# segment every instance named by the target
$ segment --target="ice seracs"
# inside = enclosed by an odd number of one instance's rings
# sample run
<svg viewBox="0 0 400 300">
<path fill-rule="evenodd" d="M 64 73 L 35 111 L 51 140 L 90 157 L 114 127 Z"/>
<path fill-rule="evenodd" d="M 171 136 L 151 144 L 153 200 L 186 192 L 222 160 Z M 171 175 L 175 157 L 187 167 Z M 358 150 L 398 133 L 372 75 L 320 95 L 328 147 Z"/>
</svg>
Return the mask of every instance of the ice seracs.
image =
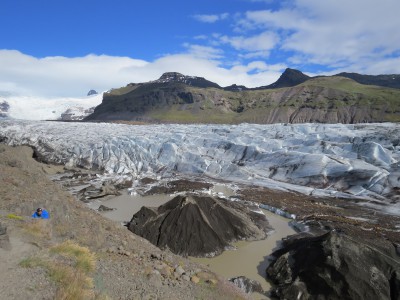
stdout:
<svg viewBox="0 0 400 300">
<path fill-rule="evenodd" d="M 11 145 L 29 145 L 34 147 L 38 155 L 46 161 L 93 169 L 103 170 L 109 174 L 128 174 L 133 177 L 150 176 L 168 176 L 176 173 L 204 175 L 216 178 L 271 187 L 277 189 L 292 190 L 315 195 L 341 197 L 360 197 L 374 199 L 369 205 L 382 205 L 399 200 L 398 190 L 400 186 L 400 141 L 400 126 L 396 124 L 361 124 L 357 125 L 325 124 L 284 124 L 262 125 L 249 124 L 235 125 L 175 125 L 171 124 L 140 126 L 98 123 L 66 123 L 4 120 L 0 124 L 0 139 Z"/>
</svg>

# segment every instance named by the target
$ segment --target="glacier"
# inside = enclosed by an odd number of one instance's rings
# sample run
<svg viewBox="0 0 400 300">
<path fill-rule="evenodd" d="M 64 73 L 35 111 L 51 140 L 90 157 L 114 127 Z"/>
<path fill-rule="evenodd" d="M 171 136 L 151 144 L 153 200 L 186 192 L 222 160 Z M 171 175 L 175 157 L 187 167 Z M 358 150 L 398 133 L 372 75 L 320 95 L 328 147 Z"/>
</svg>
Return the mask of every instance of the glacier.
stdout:
<svg viewBox="0 0 400 300">
<path fill-rule="evenodd" d="M 102 94 L 80 97 L 69 97 L 47 98 L 35 96 L 27 96 L 9 95 L 5 97 L 0 97 L 0 103 L 3 100 L 8 103 L 9 107 L 7 115 L 8 117 L 13 119 L 34 120 L 55 120 L 60 119 L 61 115 L 68 110 L 72 110 L 76 117 L 82 115 L 82 111 L 99 105 L 102 101 L 103 95 Z"/>
<path fill-rule="evenodd" d="M 366 199 L 369 206 L 382 206 L 390 212 L 400 212 L 399 200 L 400 178 L 400 125 L 391 123 L 346 125 L 342 124 L 281 124 L 263 125 L 251 124 L 229 125 L 196 124 L 190 125 L 167 124 L 149 125 L 132 125 L 101 123 L 25 121 L 21 120 L 1 120 L 0 125 L 0 141 L 13 146 L 28 145 L 34 148 L 38 156 L 49 163 L 63 164 L 69 167 L 79 167 L 101 171 L 109 175 L 128 175 L 134 178 L 173 176 L 178 174 L 207 176 L 211 178 L 228 180 L 240 183 L 256 185 L 277 189 L 300 192 L 308 195 Z"/>
</svg>

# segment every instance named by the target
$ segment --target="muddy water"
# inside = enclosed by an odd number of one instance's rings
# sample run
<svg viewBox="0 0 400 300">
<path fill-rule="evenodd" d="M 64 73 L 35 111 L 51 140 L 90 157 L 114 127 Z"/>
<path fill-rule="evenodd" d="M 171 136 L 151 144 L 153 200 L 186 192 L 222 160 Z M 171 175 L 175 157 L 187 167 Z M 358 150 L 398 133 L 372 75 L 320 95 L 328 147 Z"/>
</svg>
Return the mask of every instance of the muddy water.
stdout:
<svg viewBox="0 0 400 300">
<path fill-rule="evenodd" d="M 239 242 L 234 245 L 238 247 L 238 250 L 226 251 L 220 255 L 213 258 L 190 258 L 195 262 L 207 265 L 212 270 L 223 277 L 230 278 L 238 276 L 245 276 L 260 282 L 264 290 L 270 290 L 270 285 L 265 279 L 265 271 L 268 264 L 267 256 L 272 253 L 273 250 L 276 246 L 278 241 L 287 236 L 296 233 L 288 224 L 288 219 L 282 217 L 267 211 L 263 210 L 267 217 L 269 222 L 275 231 L 265 240 L 252 242 Z M 256 299 L 264 299 L 266 298 L 256 294 L 252 296 Z"/>
<path fill-rule="evenodd" d="M 102 212 L 102 215 L 114 221 L 121 222 L 125 222 L 130 221 L 133 215 L 140 210 L 142 206 L 153 207 L 157 207 L 167 202 L 172 199 L 175 195 L 151 195 L 147 196 L 135 195 L 128 195 L 127 193 L 122 195 L 114 197 L 108 200 L 103 200 L 93 201 L 87 205 L 96 211 L 101 204 L 106 206 L 110 208 L 115 208 L 115 210 L 111 211 Z M 234 190 L 225 185 L 221 185 L 217 184 L 211 189 L 212 193 L 221 193 L 225 196 L 229 197 L 235 194 Z"/>
<path fill-rule="evenodd" d="M 97 209 L 101 204 L 110 208 L 114 208 L 116 210 L 110 211 L 102 212 L 102 215 L 114 221 L 121 222 L 127 222 L 131 220 L 133 215 L 139 211 L 142 206 L 153 207 L 157 207 L 167 202 L 173 198 L 173 196 L 167 195 L 152 195 L 146 196 L 134 195 L 122 194 L 124 195 L 117 196 L 111 199 L 103 201 L 95 201 L 88 205 L 92 208 Z"/>
<path fill-rule="evenodd" d="M 234 244 L 237 248 L 237 250 L 226 251 L 214 258 L 191 258 L 192 261 L 206 265 L 216 273 L 224 277 L 229 278 L 239 276 L 245 276 L 260 282 L 264 290 L 269 290 L 270 286 L 265 279 L 265 271 L 268 263 L 267 256 L 271 254 L 278 241 L 287 236 L 296 233 L 288 224 L 288 219 L 282 217 L 265 210 L 263 210 L 267 217 L 270 224 L 275 230 L 265 240 L 252 242 L 239 242 Z M 102 212 L 103 215 L 112 220 L 119 222 L 124 222 L 129 221 L 132 217 L 142 206 L 157 207 L 165 203 L 174 197 L 173 195 L 159 195 L 143 196 L 137 195 L 133 196 L 125 194 L 108 200 L 99 201 L 95 201 L 89 204 L 91 208 L 96 209 L 102 204 L 108 207 L 117 209 L 112 211 Z M 226 185 L 215 185 L 211 191 L 220 195 L 230 196 L 234 196 L 234 191 Z M 265 299 L 265 296 L 254 294 L 253 299 Z"/>
</svg>

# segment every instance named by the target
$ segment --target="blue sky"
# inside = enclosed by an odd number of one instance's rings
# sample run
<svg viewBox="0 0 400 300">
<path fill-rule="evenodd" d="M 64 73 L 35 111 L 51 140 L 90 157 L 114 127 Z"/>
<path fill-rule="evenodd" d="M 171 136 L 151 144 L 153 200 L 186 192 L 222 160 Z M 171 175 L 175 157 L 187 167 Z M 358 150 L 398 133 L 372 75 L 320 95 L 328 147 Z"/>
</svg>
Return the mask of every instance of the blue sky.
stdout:
<svg viewBox="0 0 400 300">
<path fill-rule="evenodd" d="M 178 71 L 188 75 L 203 76 L 224 86 L 235 83 L 251 87 L 269 84 L 276 80 L 286 67 L 297 68 L 310 75 L 337 73 L 343 71 L 377 74 L 400 73 L 400 19 L 397 14 L 400 9 L 400 0 L 286 0 L 282 1 L 266 0 L 231 0 L 173 1 L 83 0 L 57 1 L 1 0 L 0 6 L 0 95 L 10 93 L 26 95 L 61 96 L 78 96 L 93 88 L 101 91 L 135 82 L 154 80 L 167 71 Z"/>
</svg>

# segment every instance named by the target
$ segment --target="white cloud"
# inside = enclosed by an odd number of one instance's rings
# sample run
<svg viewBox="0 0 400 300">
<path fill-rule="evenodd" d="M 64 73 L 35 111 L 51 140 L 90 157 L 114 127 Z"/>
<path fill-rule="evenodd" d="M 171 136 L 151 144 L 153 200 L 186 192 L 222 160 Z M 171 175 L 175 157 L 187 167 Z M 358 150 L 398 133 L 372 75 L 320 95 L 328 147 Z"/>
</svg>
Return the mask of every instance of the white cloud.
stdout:
<svg viewBox="0 0 400 300">
<path fill-rule="evenodd" d="M 229 14 L 227 13 L 224 13 L 220 14 L 202 14 L 194 15 L 193 18 L 201 22 L 208 23 L 215 23 L 215 22 L 227 19 L 229 16 Z"/>
<path fill-rule="evenodd" d="M 301 60 L 305 63 L 311 63 L 325 65 L 329 67 L 338 67 L 350 66 L 375 73 L 379 70 L 386 73 L 395 70 L 400 73 L 400 66 L 397 59 L 393 60 L 400 49 L 400 19 L 397 14 L 400 9 L 400 0 L 354 0 L 350 1 L 340 0 L 293 0 L 286 3 L 281 9 L 275 10 L 250 11 L 245 13 L 244 17 L 238 21 L 236 25 L 240 30 L 249 32 L 256 30 L 269 31 L 273 30 L 281 36 L 280 50 L 294 52 L 293 62 Z M 397 63 L 395 67 L 386 62 L 393 62 Z M 384 64 L 388 67 L 385 72 Z M 370 68 L 373 64 L 377 68 Z"/>
<path fill-rule="evenodd" d="M 68 58 L 64 57 L 47 57 L 39 59 L 13 50 L 0 50 L 0 95 L 4 95 L 8 92 L 14 95 L 52 98 L 57 97 L 76 97 L 85 96 L 90 89 L 94 89 L 100 92 L 113 88 L 124 86 L 132 82 L 138 83 L 154 80 L 160 77 L 162 73 L 174 71 L 189 75 L 204 77 L 223 86 L 238 84 L 253 87 L 269 84 L 276 80 L 285 66 L 280 64 L 274 65 L 268 65 L 257 61 L 244 65 L 237 64 L 233 67 L 222 67 L 223 63 L 219 57 L 223 54 L 220 50 L 209 47 L 187 44 L 187 53 L 172 55 L 167 55 L 151 62 L 125 57 L 117 57 L 101 55 L 90 55 L 83 57 Z"/>
<path fill-rule="evenodd" d="M 142 68 L 149 63 L 142 60 L 137 60 L 126 57 L 114 57 L 102 55 L 88 55 L 84 57 L 69 58 L 63 57 L 46 57 L 40 59 L 11 50 L 0 50 L 0 90 L 11 92 L 15 94 L 26 95 L 72 96 L 85 95 L 91 89 L 95 89 L 101 91 L 120 85 L 126 82 L 132 74 L 126 74 L 125 69 L 131 67 Z"/>
<path fill-rule="evenodd" d="M 220 49 L 212 47 L 200 45 L 186 43 L 182 45 L 187 49 L 189 54 L 193 55 L 194 57 L 208 59 L 215 59 L 223 57 L 221 56 L 223 52 L 221 49 Z"/>
<path fill-rule="evenodd" d="M 248 37 L 246 36 L 235 36 L 231 37 L 227 36 L 223 36 L 220 38 L 221 42 L 229 44 L 237 50 L 243 50 L 253 52 L 268 51 L 274 48 L 278 42 L 280 38 L 273 32 L 267 31 L 260 34 Z"/>
</svg>

